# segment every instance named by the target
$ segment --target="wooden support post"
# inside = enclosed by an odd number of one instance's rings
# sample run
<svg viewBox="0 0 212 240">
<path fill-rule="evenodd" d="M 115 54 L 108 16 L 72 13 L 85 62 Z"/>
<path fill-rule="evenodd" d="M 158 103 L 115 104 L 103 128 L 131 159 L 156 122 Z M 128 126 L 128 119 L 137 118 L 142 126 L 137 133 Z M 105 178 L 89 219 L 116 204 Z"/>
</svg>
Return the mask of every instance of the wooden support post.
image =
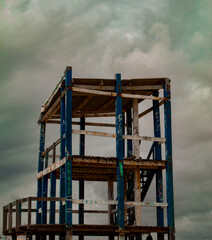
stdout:
<svg viewBox="0 0 212 240">
<path fill-rule="evenodd" d="M 117 185 L 118 211 L 118 221 L 119 229 L 120 231 L 124 229 L 125 228 L 124 215 L 124 178 L 123 157 L 123 125 L 122 104 L 122 99 L 120 96 L 122 90 L 121 89 L 121 74 L 116 74 L 116 93 L 117 95 L 115 103 L 116 121 L 116 155 L 118 159 L 117 162 Z"/>
<path fill-rule="evenodd" d="M 65 138 L 63 137 L 65 133 L 65 97 L 62 97 L 61 100 L 61 117 L 60 134 L 60 160 L 62 160 L 65 156 Z M 64 165 L 60 167 L 60 197 L 65 197 L 65 165 Z M 65 222 L 65 204 L 62 202 L 60 202 L 60 206 L 59 221 L 60 224 L 64 224 Z M 66 235 L 62 235 L 61 234 L 60 239 L 64 239 Z M 62 93 L 64 89 L 62 87 L 61 89 L 61 93 Z"/>
<path fill-rule="evenodd" d="M 69 227 L 66 231 L 65 240 L 72 240 L 72 232 L 70 228 Z"/>
<path fill-rule="evenodd" d="M 41 122 L 40 127 L 40 140 L 39 151 L 38 168 L 38 174 L 41 171 L 43 171 L 44 159 L 42 155 L 43 151 L 44 153 L 45 145 L 45 134 L 46 126 L 45 122 Z M 41 206 L 41 202 L 39 201 L 37 201 L 36 219 L 36 224 L 41 224 L 41 210 L 40 212 Z M 42 195 L 42 179 L 39 179 L 37 182 L 37 197 L 41 197 Z M 41 119 L 42 121 L 43 114 L 42 112 L 41 115 Z"/>
<path fill-rule="evenodd" d="M 12 240 L 17 240 L 17 235 L 13 234 L 12 236 Z"/>
<path fill-rule="evenodd" d="M 127 202 L 127 176 L 125 173 L 124 178 L 124 202 Z M 124 213 L 125 227 L 127 224 L 127 209 L 125 206 Z"/>
<path fill-rule="evenodd" d="M 122 129 L 123 127 L 123 135 L 125 135 L 125 112 L 122 113 L 123 124 Z M 123 138 L 123 159 L 125 156 L 125 141 Z"/>
<path fill-rule="evenodd" d="M 46 176 L 43 176 L 42 181 L 42 197 L 47 197 L 48 195 L 48 175 L 44 175 Z M 47 224 L 47 201 L 42 201 L 42 212 L 41 223 L 43 224 Z M 45 155 L 45 168 L 49 167 L 48 166 L 48 151 Z"/>
<path fill-rule="evenodd" d="M 65 213 L 65 223 L 66 223 L 68 227 L 72 227 L 72 92 L 70 88 L 69 87 L 71 86 L 72 82 L 72 67 L 68 67 L 66 68 L 65 77 L 65 85 L 66 89 L 65 96 L 65 147 L 66 151 L 65 153 L 66 157 L 65 172 L 65 194 L 66 198 Z M 71 237 L 71 234 L 67 235 Z"/>
<path fill-rule="evenodd" d="M 80 137 L 79 150 L 79 154 L 80 156 L 84 156 L 85 154 L 85 135 L 82 135 L 81 133 Z M 84 224 L 84 206 L 83 204 L 79 204 L 79 221 L 78 219 L 79 224 Z M 79 199 L 84 199 L 84 180 L 82 179 L 83 180 L 79 180 Z M 85 130 L 85 118 L 83 117 L 81 118 L 80 119 L 80 130 Z M 84 236 L 83 235 L 79 235 L 79 240 L 84 240 Z"/>
<path fill-rule="evenodd" d="M 132 135 L 132 112 L 130 107 L 128 110 L 127 108 L 127 135 Z M 133 152 L 131 151 L 133 151 L 132 146 L 132 141 L 133 140 L 129 139 L 127 141 L 127 157 L 131 157 Z"/>
<path fill-rule="evenodd" d="M 52 171 L 50 175 L 50 197 L 56 197 L 56 171 Z M 50 206 L 49 223 L 51 224 L 55 224 L 55 211 L 56 205 L 55 201 L 50 201 Z M 54 142 L 53 144 L 53 164 L 55 161 L 56 151 L 56 147 Z M 52 235 L 51 238 L 51 240 L 54 240 L 54 235 Z"/>
<path fill-rule="evenodd" d="M 155 100 L 153 100 L 153 114 L 154 132 L 154 136 L 161 138 L 160 116 L 159 101 Z M 156 173 L 156 202 L 163 202 L 163 183 L 162 170 L 157 170 Z M 164 226 L 164 212 L 163 208 L 159 207 L 157 207 L 157 226 Z M 161 147 L 162 146 L 157 143 L 159 142 L 155 142 L 155 154 L 156 160 L 162 160 Z M 164 240 L 164 234 L 160 233 L 157 234 L 158 238 L 156 239 L 160 240 Z M 156 97 L 158 97 L 158 91 L 155 91 L 153 95 Z"/>
<path fill-rule="evenodd" d="M 31 197 L 29 197 L 28 200 L 28 224 L 27 222 L 28 226 L 28 228 L 31 224 L 31 212 L 32 204 Z"/>
<path fill-rule="evenodd" d="M 9 221 L 8 225 L 9 233 L 13 232 L 12 231 L 12 212 L 13 214 L 12 209 L 12 203 L 10 203 L 9 206 Z"/>
<path fill-rule="evenodd" d="M 32 240 L 32 234 L 31 233 L 27 233 L 26 236 L 26 240 Z"/>
<path fill-rule="evenodd" d="M 171 103 L 170 80 L 166 78 L 166 81 L 164 85 L 164 96 L 166 99 L 164 105 L 164 119 L 165 127 L 164 125 L 165 131 L 165 135 L 166 141 L 165 148 L 166 152 L 165 157 L 167 161 L 166 176 L 166 188 L 167 194 L 166 192 L 167 198 L 168 207 L 167 210 L 167 221 L 169 229 L 168 239 L 171 240 L 175 240 L 175 231 L 174 210 L 174 203 L 173 182 L 173 177 L 172 156 L 172 139 L 171 118 Z"/>
<path fill-rule="evenodd" d="M 133 134 L 135 135 L 139 135 L 139 127 L 138 108 L 138 99 L 133 99 Z M 134 197 L 136 202 L 141 202 L 140 187 L 140 172 L 139 168 L 135 170 L 134 175 Z M 134 154 L 138 160 L 139 158 L 140 160 L 140 151 L 139 140 L 133 140 L 133 148 Z M 136 224 L 137 226 L 141 226 L 141 206 L 136 206 L 135 209 L 135 216 Z"/>
<path fill-rule="evenodd" d="M 5 231 L 7 228 L 7 224 L 8 220 L 7 215 L 7 208 L 5 207 L 3 207 L 3 235 L 5 235 Z"/>
<path fill-rule="evenodd" d="M 111 178 L 109 178 L 108 183 L 108 200 L 114 200 L 113 187 L 113 179 Z M 112 210 L 114 209 L 113 205 L 108 205 L 108 224 L 112 224 L 114 223 L 113 219 L 113 215 Z M 113 239 L 110 237 L 109 237 L 109 240 Z"/>
</svg>

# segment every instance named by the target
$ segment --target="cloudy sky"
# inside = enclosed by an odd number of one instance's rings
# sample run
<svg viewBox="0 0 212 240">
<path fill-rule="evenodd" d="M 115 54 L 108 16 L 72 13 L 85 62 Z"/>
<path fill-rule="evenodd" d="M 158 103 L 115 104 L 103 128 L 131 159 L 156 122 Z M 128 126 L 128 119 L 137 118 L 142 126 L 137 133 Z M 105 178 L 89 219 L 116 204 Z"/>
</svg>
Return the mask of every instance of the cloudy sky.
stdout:
<svg viewBox="0 0 212 240">
<path fill-rule="evenodd" d="M 119 0 L 113 1 L 107 0 L 63 0 L 59 1 L 51 0 L 0 0 L 0 146 L 0 207 L 18 198 L 25 196 L 36 195 L 36 176 L 39 135 L 39 127 L 36 122 L 38 118 L 41 106 L 60 79 L 66 66 L 72 65 L 74 77 L 92 77 L 113 78 L 116 72 L 121 72 L 123 77 L 169 77 L 172 82 L 172 111 L 175 200 L 176 228 L 178 240 L 212 240 L 212 172 L 211 150 L 212 146 L 211 104 L 212 84 L 211 80 L 212 72 L 212 17 L 211 13 L 212 5 L 212 0 L 159 0 Z M 89 148 L 91 153 L 94 148 L 90 140 Z M 89 185 L 89 191 L 94 193 L 94 189 Z M 107 154 L 109 150 L 107 149 L 102 152 Z M 2 226 L 2 219 L 0 219 L 0 226 Z"/>
</svg>

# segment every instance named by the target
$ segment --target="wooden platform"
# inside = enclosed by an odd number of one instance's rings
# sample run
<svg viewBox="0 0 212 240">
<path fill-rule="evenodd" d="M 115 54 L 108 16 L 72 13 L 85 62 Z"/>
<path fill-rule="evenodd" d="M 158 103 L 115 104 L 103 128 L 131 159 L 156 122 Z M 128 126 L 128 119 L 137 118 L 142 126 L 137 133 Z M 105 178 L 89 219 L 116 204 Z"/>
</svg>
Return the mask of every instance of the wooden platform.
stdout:
<svg viewBox="0 0 212 240">
<path fill-rule="evenodd" d="M 44 234 L 45 235 L 56 235 L 65 234 L 66 229 L 67 229 L 65 224 L 33 224 L 31 225 L 22 225 L 18 227 L 20 228 L 14 228 L 13 227 L 11 231 L 6 230 L 4 234 L 7 235 L 25 235 L 27 234 L 36 235 L 39 233 L 40 235 Z M 116 225 L 88 225 L 84 224 L 86 225 L 73 225 L 72 229 L 72 234 L 74 235 L 95 236 L 118 236 L 119 234 L 119 227 Z M 126 236 L 133 236 L 139 233 L 149 233 L 151 232 L 168 234 L 168 227 L 143 226 L 126 226 L 124 232 Z"/>
<path fill-rule="evenodd" d="M 111 79 L 73 78 L 72 85 L 72 118 L 78 118 L 83 116 L 88 117 L 94 117 L 115 116 L 115 95 L 111 98 L 112 95 L 107 95 L 107 93 L 115 93 L 115 80 Z M 147 96 L 152 97 L 154 91 L 162 89 L 165 82 L 167 78 L 151 78 L 147 79 L 122 79 L 122 88 L 123 100 L 122 98 L 123 111 L 133 106 L 132 105 L 132 99 L 125 96 L 124 94 L 130 94 Z M 44 103 L 42 108 L 43 116 L 42 121 L 49 123 L 57 123 L 56 119 L 60 119 L 60 99 L 65 93 L 61 93 L 61 86 L 64 90 L 65 86 L 65 81 L 63 77 L 53 92 L 49 97 L 48 100 Z M 143 99 L 139 99 L 140 103 Z"/>
<path fill-rule="evenodd" d="M 90 181 L 108 181 L 109 178 L 116 181 L 117 175 L 117 158 L 86 156 L 82 156 L 74 155 L 72 161 L 73 159 L 72 166 L 73 180 L 77 180 L 82 179 Z M 151 170 L 166 169 L 166 160 L 157 160 L 135 159 L 124 159 L 124 172 L 127 173 L 131 172 L 131 171 L 139 168 L 141 170 Z M 59 180 L 60 168 L 66 162 L 65 158 L 61 160 L 54 163 L 42 171 L 37 174 L 37 179 L 39 179 L 46 175 L 50 178 L 50 173 L 56 170 L 56 175 Z"/>
</svg>

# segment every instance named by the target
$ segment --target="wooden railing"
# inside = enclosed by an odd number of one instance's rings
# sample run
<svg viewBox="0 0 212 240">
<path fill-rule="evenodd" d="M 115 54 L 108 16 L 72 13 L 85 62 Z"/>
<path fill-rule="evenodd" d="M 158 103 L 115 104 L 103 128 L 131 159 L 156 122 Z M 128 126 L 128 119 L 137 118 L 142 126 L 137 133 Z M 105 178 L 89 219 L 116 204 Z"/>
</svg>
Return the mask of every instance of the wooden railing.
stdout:
<svg viewBox="0 0 212 240">
<path fill-rule="evenodd" d="M 37 210 L 35 206 L 37 205 L 35 203 L 33 209 L 33 202 L 38 202 L 36 201 L 45 202 L 65 202 L 66 198 L 58 197 L 26 197 L 28 198 L 19 199 L 3 207 L 3 234 L 7 233 L 11 233 L 13 228 L 18 229 L 22 226 L 30 226 L 31 224 L 35 224 L 36 214 Z M 105 210 L 84 210 L 84 213 L 97 213 L 106 214 L 109 212 Z M 56 218 L 56 223 L 59 222 L 59 213 L 59 209 L 55 209 L 55 213 L 57 213 L 58 214 L 58 218 Z M 80 212 L 77 210 L 72 210 L 72 213 L 77 214 Z M 49 209 L 46 211 L 49 212 Z M 42 209 L 38 210 L 39 211 Z"/>
</svg>

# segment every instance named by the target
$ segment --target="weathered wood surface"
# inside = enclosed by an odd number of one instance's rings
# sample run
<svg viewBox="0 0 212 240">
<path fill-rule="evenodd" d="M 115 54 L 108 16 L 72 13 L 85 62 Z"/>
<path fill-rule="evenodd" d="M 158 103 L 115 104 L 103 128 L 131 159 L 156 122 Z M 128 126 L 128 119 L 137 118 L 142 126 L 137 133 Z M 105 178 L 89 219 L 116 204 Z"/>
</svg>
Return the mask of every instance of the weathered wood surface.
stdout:
<svg viewBox="0 0 212 240">
<path fill-rule="evenodd" d="M 63 96 L 64 98 L 65 92 L 65 90 L 64 90 L 60 97 L 56 100 L 49 110 L 46 112 L 41 120 L 42 122 L 47 121 L 57 112 L 60 107 L 60 100 Z"/>
<path fill-rule="evenodd" d="M 104 91 L 94 90 L 80 88 L 74 87 L 70 87 L 70 89 L 74 92 L 78 92 L 94 95 L 108 96 L 113 97 L 117 97 L 117 93 L 113 92 L 108 92 Z M 131 94 L 122 93 L 118 95 L 123 98 L 142 99 L 143 101 L 144 99 L 149 100 L 163 100 L 163 98 L 161 97 L 157 97 L 145 95 L 141 95 Z"/>
<path fill-rule="evenodd" d="M 123 139 L 128 139 L 135 140 L 135 143 L 139 143 L 139 140 L 154 141 L 161 143 L 165 143 L 166 141 L 166 139 L 164 138 L 151 137 L 145 136 L 138 136 L 136 132 L 136 135 L 123 135 Z M 89 131 L 73 129 L 72 132 L 72 133 L 77 134 L 81 134 L 95 136 L 107 137 L 116 138 L 116 134 L 112 133 L 101 132 L 93 131 Z"/>
<path fill-rule="evenodd" d="M 116 225 L 73 225 L 72 230 L 72 234 L 76 236 L 76 235 L 80 235 L 82 234 L 86 236 L 110 236 L 111 234 L 114 236 L 118 236 L 119 234 L 119 227 Z M 45 235 L 63 233 L 66 229 L 66 225 L 64 224 L 33 224 L 29 226 L 26 225 L 22 225 L 20 229 L 17 231 L 14 227 L 13 230 L 13 234 L 16 233 L 20 235 L 25 235 L 28 233 L 35 235 L 45 233 Z M 166 234 L 168 233 L 168 227 L 145 226 L 126 226 L 125 229 L 125 235 L 128 236 L 134 236 L 138 233 L 148 233 L 153 232 L 157 233 L 158 232 Z M 5 235 L 11 235 L 11 233 L 9 234 L 7 230 Z"/>
<path fill-rule="evenodd" d="M 86 170 L 89 174 L 89 171 L 86 167 L 95 168 L 111 168 L 116 169 L 117 159 L 115 158 L 94 157 L 89 157 L 73 156 L 73 171 L 74 173 L 76 167 L 81 168 L 86 168 L 85 172 Z M 137 168 L 142 169 L 140 168 L 147 169 L 164 169 L 166 166 L 166 161 L 160 160 L 162 161 L 150 160 L 140 159 L 136 159 L 134 160 L 124 160 L 124 169 L 135 169 Z M 37 174 L 36 178 L 39 179 L 64 165 L 66 161 L 64 157 L 62 160 L 56 162 Z M 95 172 L 91 171 L 91 175 Z M 79 170 L 79 172 L 84 170 Z M 76 170 L 77 173 L 77 169 Z"/>
<path fill-rule="evenodd" d="M 122 86 L 122 90 L 124 91 L 129 90 L 137 91 L 142 90 L 158 90 L 163 88 L 163 85 L 145 85 L 141 86 Z M 74 87 L 79 88 L 94 90 L 110 91 L 114 91 L 115 89 L 115 87 L 113 86 L 97 85 L 88 85 L 78 84 L 74 84 Z"/>
<path fill-rule="evenodd" d="M 143 117 L 144 116 L 153 111 L 153 107 L 151 107 L 141 113 L 139 114 L 139 118 Z M 159 102 L 159 106 L 162 106 L 163 105 L 165 100 L 162 100 Z"/>
</svg>

